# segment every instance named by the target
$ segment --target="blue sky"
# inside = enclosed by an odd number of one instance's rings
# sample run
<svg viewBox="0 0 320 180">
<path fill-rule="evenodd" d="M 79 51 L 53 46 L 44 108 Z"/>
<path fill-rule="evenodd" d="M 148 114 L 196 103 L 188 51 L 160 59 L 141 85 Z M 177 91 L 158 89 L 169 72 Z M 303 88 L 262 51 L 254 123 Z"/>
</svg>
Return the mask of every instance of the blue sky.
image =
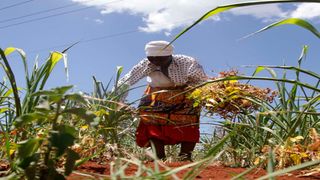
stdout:
<svg viewBox="0 0 320 180">
<path fill-rule="evenodd" d="M 60 51 L 72 43 L 81 41 L 68 52 L 69 82 L 64 73 L 63 62 L 59 63 L 48 83 L 47 88 L 71 84 L 75 85 L 75 91 L 92 92 L 92 75 L 106 84 L 115 74 L 117 66 L 124 66 L 124 72 L 128 72 L 132 66 L 145 57 L 144 44 L 151 40 L 172 40 L 175 35 L 207 11 L 219 5 L 235 2 L 230 0 L 214 1 L 200 0 L 196 1 L 176 0 L 42 0 L 0 0 L 0 47 L 4 49 L 11 46 L 23 49 L 26 53 L 30 65 L 34 63 L 35 56 L 39 56 L 40 62 L 47 58 L 50 51 Z M 303 45 L 310 45 L 307 61 L 302 66 L 319 73 L 320 61 L 320 40 L 306 30 L 296 26 L 288 25 L 275 28 L 247 39 L 239 41 L 238 39 L 278 20 L 288 17 L 299 17 L 307 20 L 313 24 L 316 28 L 320 29 L 320 4 L 303 3 L 305 4 L 275 4 L 264 6 L 236 9 L 208 20 L 198 25 L 175 42 L 175 53 L 193 56 L 202 64 L 206 72 L 211 76 L 216 76 L 218 72 L 237 67 L 242 72 L 251 74 L 252 70 L 242 69 L 241 65 L 259 65 L 263 64 L 280 65 L 284 63 L 288 65 L 296 65 L 296 61 L 300 54 Z M 18 86 L 24 87 L 24 75 L 21 62 L 16 54 L 9 57 L 18 81 Z M 143 90 L 139 89 L 129 95 L 129 99 L 133 100 L 139 97 Z M 144 84 L 143 80 L 138 84 Z"/>
</svg>

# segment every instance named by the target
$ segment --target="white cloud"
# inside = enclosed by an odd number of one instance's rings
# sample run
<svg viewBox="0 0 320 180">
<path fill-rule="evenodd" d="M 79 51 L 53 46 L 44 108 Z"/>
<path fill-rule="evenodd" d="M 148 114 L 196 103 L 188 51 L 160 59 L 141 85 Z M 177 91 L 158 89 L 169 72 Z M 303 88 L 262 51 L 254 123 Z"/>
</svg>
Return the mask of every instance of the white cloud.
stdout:
<svg viewBox="0 0 320 180">
<path fill-rule="evenodd" d="M 92 19 L 88 17 L 85 17 L 84 20 L 88 21 L 92 21 L 98 24 L 102 24 L 105 22 L 101 19 L 96 18 L 98 19 Z"/>
<path fill-rule="evenodd" d="M 285 8 L 281 8 L 280 4 L 276 4 L 262 5 L 249 7 L 237 8 L 231 11 L 234 15 L 250 15 L 255 17 L 264 21 L 274 21 L 279 19 L 288 18 L 292 17 L 305 19 L 307 20 L 320 19 L 320 3 L 301 3 Z"/>
<path fill-rule="evenodd" d="M 226 3 L 230 4 L 231 3 L 239 2 L 239 0 L 221 0 L 217 1 L 201 0 L 71 0 L 87 6 L 94 6 L 98 8 L 102 14 L 117 13 L 124 13 L 141 16 L 144 23 L 146 23 L 138 29 L 147 32 L 158 32 L 163 31 L 166 35 L 170 35 L 171 30 L 180 27 L 185 27 L 193 22 L 200 17 L 206 12 L 214 8 L 218 5 Z M 320 4 L 316 3 L 315 4 L 307 3 L 302 3 L 297 5 L 284 8 L 279 4 L 272 4 L 238 8 L 228 11 L 234 15 L 249 15 L 259 19 L 264 22 L 269 21 L 273 21 L 288 17 L 297 17 L 310 19 L 315 18 L 320 16 Z M 220 20 L 218 16 L 214 16 L 213 20 Z"/>
<path fill-rule="evenodd" d="M 306 19 L 316 19 L 316 18 L 320 19 L 320 3 L 303 3 L 305 4 L 300 4 L 296 6 L 297 8 L 293 11 L 291 12 L 290 16 L 293 17 L 301 18 Z"/>
<path fill-rule="evenodd" d="M 146 24 L 138 28 L 141 30 L 147 32 L 155 32 L 164 31 L 168 33 L 175 28 L 179 27 L 183 27 L 190 24 L 200 17 L 206 12 L 216 7 L 217 3 L 216 1 L 200 0 L 139 0 L 90 0 L 92 1 L 84 0 L 72 0 L 87 6 L 95 6 L 99 9 L 102 14 L 115 13 L 127 13 L 137 15 L 141 15 L 142 19 Z M 218 20 L 217 18 L 214 20 Z"/>
<path fill-rule="evenodd" d="M 280 18 L 284 18 L 284 17 L 288 16 L 288 12 L 284 11 L 280 6 L 279 4 L 270 4 L 266 5 L 256 5 L 254 6 L 237 8 L 230 11 L 232 14 L 237 15 L 249 15 L 259 19 L 261 19 L 264 21 L 273 21 Z"/>
<path fill-rule="evenodd" d="M 97 24 L 101 24 L 105 22 L 104 21 L 100 19 L 96 19 L 94 20 Z"/>
</svg>

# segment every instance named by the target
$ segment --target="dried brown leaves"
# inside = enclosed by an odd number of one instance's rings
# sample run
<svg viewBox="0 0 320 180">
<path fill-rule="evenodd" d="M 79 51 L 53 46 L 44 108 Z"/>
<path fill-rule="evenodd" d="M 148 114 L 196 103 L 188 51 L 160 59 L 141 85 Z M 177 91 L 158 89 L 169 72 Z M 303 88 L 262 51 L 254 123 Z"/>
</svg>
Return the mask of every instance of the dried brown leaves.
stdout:
<svg viewBox="0 0 320 180">
<path fill-rule="evenodd" d="M 246 112 L 253 112 L 259 108 L 259 104 L 253 102 L 253 100 L 260 100 L 265 101 L 272 102 L 278 93 L 268 88 L 261 88 L 248 84 L 241 83 L 236 80 L 229 80 L 225 81 L 215 82 L 211 83 L 196 89 L 188 96 L 195 101 L 194 106 L 201 106 L 205 108 L 210 114 L 216 114 L 224 118 L 233 118 L 246 110 Z M 232 70 L 230 71 L 224 71 L 219 73 L 219 78 L 223 78 L 231 76 L 238 76 L 238 70 Z"/>
</svg>

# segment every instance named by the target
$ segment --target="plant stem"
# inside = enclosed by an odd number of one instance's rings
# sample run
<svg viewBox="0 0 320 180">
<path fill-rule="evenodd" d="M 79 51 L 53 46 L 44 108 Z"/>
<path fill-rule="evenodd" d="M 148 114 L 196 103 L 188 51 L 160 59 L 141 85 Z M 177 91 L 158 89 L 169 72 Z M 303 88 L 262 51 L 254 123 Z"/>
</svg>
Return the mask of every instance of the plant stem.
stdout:
<svg viewBox="0 0 320 180">
<path fill-rule="evenodd" d="M 0 47 L 0 54 L 3 61 L 5 65 L 4 67 L 3 67 L 6 73 L 7 77 L 8 77 L 13 91 L 15 104 L 16 112 L 16 117 L 19 117 L 21 114 L 21 109 L 20 98 L 19 96 L 17 87 L 14 74 L 5 55 L 3 50 Z"/>
</svg>

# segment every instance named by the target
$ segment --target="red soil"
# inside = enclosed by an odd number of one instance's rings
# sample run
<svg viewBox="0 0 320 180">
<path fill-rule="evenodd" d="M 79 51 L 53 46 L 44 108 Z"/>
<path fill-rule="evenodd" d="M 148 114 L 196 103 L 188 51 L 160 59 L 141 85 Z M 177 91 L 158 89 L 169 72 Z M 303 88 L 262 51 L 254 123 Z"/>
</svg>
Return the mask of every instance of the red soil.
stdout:
<svg viewBox="0 0 320 180">
<path fill-rule="evenodd" d="M 226 167 L 219 165 L 210 165 L 201 171 L 195 179 L 204 179 L 208 180 L 210 179 L 215 180 L 213 179 L 224 180 L 231 179 L 232 177 L 237 175 L 246 170 L 245 168 L 236 168 Z M 87 177 L 74 173 L 69 176 L 67 180 L 98 179 L 98 174 L 103 175 L 106 177 L 110 174 L 110 168 L 109 164 L 105 165 L 100 165 L 94 162 L 88 162 L 78 168 L 77 172 L 85 173 L 91 175 L 91 178 L 87 176 Z M 312 176 L 302 177 L 297 176 L 302 175 L 303 171 L 296 171 L 289 174 L 281 176 L 276 178 L 278 180 L 320 180 L 320 173 L 314 174 Z M 262 169 L 255 169 L 245 176 L 245 179 L 256 179 L 266 174 L 266 171 Z M 129 165 L 125 171 L 126 175 L 134 175 L 138 168 L 133 165 Z M 176 168 L 186 164 L 188 164 L 184 162 L 174 162 L 170 163 L 163 163 L 167 166 L 171 168 Z M 188 172 L 189 172 L 191 168 L 178 172 L 177 175 L 180 179 Z M 149 167 L 154 167 L 154 163 L 150 162 L 145 165 Z"/>
</svg>

